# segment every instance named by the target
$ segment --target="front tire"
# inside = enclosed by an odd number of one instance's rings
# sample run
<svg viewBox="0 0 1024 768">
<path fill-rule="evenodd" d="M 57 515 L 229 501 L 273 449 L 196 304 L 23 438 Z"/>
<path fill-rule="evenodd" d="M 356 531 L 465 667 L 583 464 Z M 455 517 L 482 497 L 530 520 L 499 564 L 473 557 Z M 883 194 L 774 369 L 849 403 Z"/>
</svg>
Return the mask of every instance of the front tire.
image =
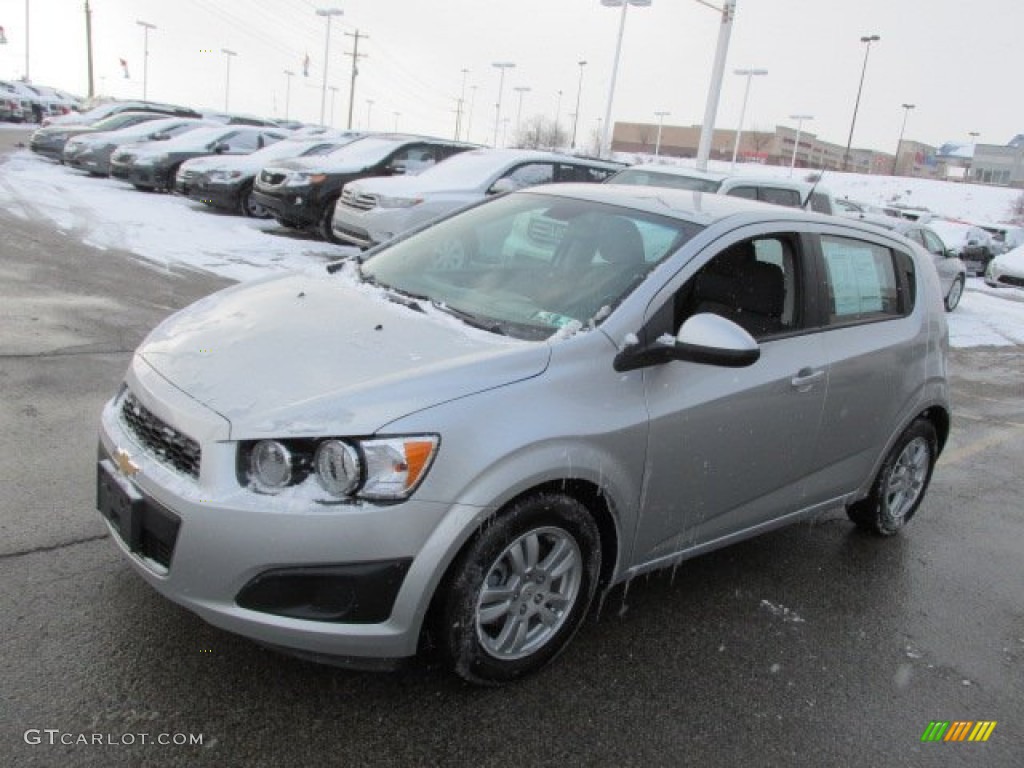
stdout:
<svg viewBox="0 0 1024 768">
<path fill-rule="evenodd" d="M 899 532 L 914 515 L 926 492 L 938 452 L 938 444 L 936 432 L 932 424 L 924 419 L 918 419 L 910 425 L 893 446 L 882 465 L 869 495 L 864 499 L 848 506 L 847 515 L 859 528 L 881 536 L 890 536 Z"/>
<path fill-rule="evenodd" d="M 344 244 L 333 234 L 332 223 L 335 205 L 338 198 L 334 197 L 327 201 L 323 209 L 316 229 L 321 238 L 333 244 Z"/>
<path fill-rule="evenodd" d="M 252 199 L 253 191 L 252 184 L 246 186 L 240 191 L 239 198 L 239 212 L 246 217 L 260 219 L 266 219 L 272 217 L 269 210 Z"/>
<path fill-rule="evenodd" d="M 962 296 L 964 285 L 964 277 L 958 276 L 954 281 L 944 301 L 944 305 L 947 312 L 952 312 L 958 305 Z"/>
<path fill-rule="evenodd" d="M 453 567 L 444 596 L 439 635 L 444 656 L 457 674 L 471 682 L 490 686 L 506 683 L 536 671 L 554 659 L 565 648 L 579 628 L 588 611 L 598 585 L 601 560 L 600 536 L 594 519 L 580 502 L 563 494 L 543 493 L 517 501 L 496 519 L 484 525 Z"/>
</svg>

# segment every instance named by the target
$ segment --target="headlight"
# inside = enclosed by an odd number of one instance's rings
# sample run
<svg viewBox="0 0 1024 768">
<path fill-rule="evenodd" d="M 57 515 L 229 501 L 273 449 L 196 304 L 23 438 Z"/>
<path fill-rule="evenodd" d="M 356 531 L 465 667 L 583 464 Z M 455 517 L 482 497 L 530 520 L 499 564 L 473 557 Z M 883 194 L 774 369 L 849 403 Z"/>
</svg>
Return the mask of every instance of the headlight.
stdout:
<svg viewBox="0 0 1024 768">
<path fill-rule="evenodd" d="M 415 206 L 423 202 L 423 198 L 394 197 L 386 196 L 378 196 L 377 201 L 379 206 L 385 208 L 406 208 Z"/>
<path fill-rule="evenodd" d="M 292 478 L 292 457 L 290 452 L 282 443 L 271 440 L 264 440 L 259 442 L 254 446 L 250 455 L 250 477 L 260 489 L 269 490 L 281 489 L 289 484 Z"/>
<path fill-rule="evenodd" d="M 438 435 L 417 435 L 382 438 L 358 439 L 336 439 L 261 440 L 240 445 L 239 467 L 244 469 L 246 475 L 239 480 L 259 491 L 276 493 L 290 486 L 300 486 L 315 483 L 331 497 L 339 499 L 356 497 L 373 500 L 401 500 L 411 495 L 426 475 L 436 454 L 439 443 Z"/>
<path fill-rule="evenodd" d="M 207 176 L 209 181 L 222 182 L 230 181 L 241 177 L 242 173 L 236 170 L 235 171 L 213 170 L 208 173 Z"/>
<path fill-rule="evenodd" d="M 148 155 L 140 156 L 136 159 L 134 164 L 138 166 L 150 166 L 164 163 L 168 159 L 168 155 L 164 154 L 159 154 L 157 155 Z"/>
<path fill-rule="evenodd" d="M 285 181 L 284 186 L 295 187 L 319 184 L 327 179 L 327 174 L 318 173 L 294 173 Z"/>
</svg>

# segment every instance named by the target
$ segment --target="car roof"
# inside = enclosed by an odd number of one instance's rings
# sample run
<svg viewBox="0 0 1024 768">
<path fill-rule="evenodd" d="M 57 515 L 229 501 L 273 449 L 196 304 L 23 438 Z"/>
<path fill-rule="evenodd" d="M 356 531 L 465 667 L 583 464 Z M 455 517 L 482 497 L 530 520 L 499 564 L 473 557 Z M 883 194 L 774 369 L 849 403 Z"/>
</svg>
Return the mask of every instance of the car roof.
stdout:
<svg viewBox="0 0 1024 768">
<path fill-rule="evenodd" d="M 731 177 L 727 174 L 714 172 L 700 171 L 696 169 L 681 166 L 650 163 L 643 163 L 630 166 L 621 170 L 634 170 L 693 178 L 711 181 L 721 181 Z"/>
</svg>

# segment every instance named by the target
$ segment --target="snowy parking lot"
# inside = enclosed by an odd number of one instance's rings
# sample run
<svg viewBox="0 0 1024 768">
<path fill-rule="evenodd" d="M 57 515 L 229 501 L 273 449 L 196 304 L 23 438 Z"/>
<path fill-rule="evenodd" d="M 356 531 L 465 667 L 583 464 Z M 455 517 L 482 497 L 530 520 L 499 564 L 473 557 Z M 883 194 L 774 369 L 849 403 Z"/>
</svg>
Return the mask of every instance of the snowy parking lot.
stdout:
<svg viewBox="0 0 1024 768">
<path fill-rule="evenodd" d="M 201 204 L 177 196 L 140 192 L 117 180 L 93 178 L 21 150 L 8 155 L 0 173 L 0 205 L 21 219 L 52 222 L 58 229 L 98 249 L 121 249 L 132 253 L 159 269 L 182 265 L 204 270 L 234 280 L 248 280 L 274 272 L 303 269 L 342 256 L 351 249 L 307 238 L 280 227 L 275 223 L 210 212 Z M 1024 292 L 989 289 L 980 278 L 969 278 L 960 306 L 949 317 L 951 343 L 954 347 L 1005 346 L 1024 343 Z M 915 193 L 915 200 L 936 199 L 946 214 L 994 216 L 1007 191 L 937 182 L 856 176 L 844 180 L 839 174 L 828 182 L 838 190 L 854 189 L 856 198 L 869 201 L 881 200 L 898 186 L 907 187 L 909 180 L 923 188 Z"/>
</svg>

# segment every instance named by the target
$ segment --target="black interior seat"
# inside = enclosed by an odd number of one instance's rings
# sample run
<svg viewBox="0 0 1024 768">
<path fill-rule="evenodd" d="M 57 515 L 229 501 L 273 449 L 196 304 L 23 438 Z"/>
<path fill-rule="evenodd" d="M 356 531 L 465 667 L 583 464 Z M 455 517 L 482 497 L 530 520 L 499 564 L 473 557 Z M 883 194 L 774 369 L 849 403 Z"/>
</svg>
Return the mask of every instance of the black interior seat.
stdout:
<svg viewBox="0 0 1024 768">
<path fill-rule="evenodd" d="M 707 312 L 719 315 L 736 323 L 757 338 L 783 330 L 782 318 L 785 302 L 785 281 L 782 269 L 776 265 L 757 261 L 752 243 L 747 242 L 734 246 L 721 254 L 696 276 L 691 305 L 695 308 L 693 313 Z"/>
</svg>

